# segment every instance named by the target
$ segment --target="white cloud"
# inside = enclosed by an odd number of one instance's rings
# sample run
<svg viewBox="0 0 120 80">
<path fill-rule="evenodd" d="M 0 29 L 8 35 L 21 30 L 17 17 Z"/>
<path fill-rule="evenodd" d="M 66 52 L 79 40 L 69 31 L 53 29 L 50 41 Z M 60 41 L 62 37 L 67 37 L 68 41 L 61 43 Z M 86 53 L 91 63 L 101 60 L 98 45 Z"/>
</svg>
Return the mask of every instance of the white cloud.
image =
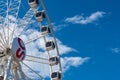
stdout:
<svg viewBox="0 0 120 80">
<path fill-rule="evenodd" d="M 47 53 L 45 50 L 45 46 L 44 39 L 42 38 L 39 39 L 31 42 L 32 43 L 26 44 L 27 55 L 33 55 L 31 56 L 41 57 L 48 58 Z M 77 67 L 83 64 L 85 64 L 83 63 L 89 60 L 89 57 L 81 58 L 83 57 L 63 57 L 62 59 L 61 57 L 63 70 L 65 72 L 70 69 L 71 65 L 73 67 Z M 33 62 L 24 61 L 24 62 L 38 73 L 45 77 L 48 77 L 49 75 L 49 66 L 44 64 L 41 64 Z M 32 28 L 29 29 L 24 31 L 20 37 L 24 42 L 28 41 L 28 40 L 32 39 L 41 35 L 39 31 L 34 29 L 30 29 Z M 59 47 L 60 55 L 67 54 L 70 52 L 76 52 L 78 51 L 68 46 L 63 44 L 59 39 L 57 39 L 58 47 Z M 25 27 L 17 27 L 15 31 L 15 34 L 17 34 L 13 36 L 15 37 L 17 36 L 16 35 L 20 34 L 20 33 L 23 29 Z M 23 67 L 24 71 L 27 75 L 31 76 L 30 75 L 33 77 L 36 77 L 32 75 L 29 69 L 27 69 L 24 65 Z M 13 23 L 10 23 L 10 27 L 8 27 L 12 30 L 10 31 L 9 32 L 9 36 L 11 36 L 12 32 L 10 32 L 14 30 L 14 25 L 15 27 L 18 26 Z M 55 50 L 51 51 L 50 50 L 50 54 L 54 55 L 56 54 Z M 52 37 L 48 36 L 45 38 L 48 40 L 52 40 Z M 16 20 L 13 16 L 10 16 L 10 19 L 14 21 Z M 6 34 L 7 36 L 8 32 L 7 34 L 8 31 L 8 28 L 5 28 Z M 3 30 L 4 29 L 0 29 L 1 34 Z M 12 42 L 12 38 L 10 41 Z M 27 24 L 27 21 L 23 21 L 26 22 Z M 13 17 L 13 19 L 11 18 Z"/>
<path fill-rule="evenodd" d="M 8 16 L 11 21 L 15 22 L 16 20 L 16 18 L 14 16 L 10 15 Z"/>
<path fill-rule="evenodd" d="M 111 49 L 113 53 L 120 53 L 120 48 L 113 48 Z"/>
<path fill-rule="evenodd" d="M 84 64 L 84 63 L 90 59 L 89 57 L 81 58 L 83 57 L 66 57 L 62 58 L 61 62 L 62 60 L 62 62 L 63 67 L 62 65 L 63 68 L 64 73 L 66 71 L 71 67 L 77 67 Z"/>
<path fill-rule="evenodd" d="M 70 18 L 66 18 L 65 21 L 65 22 L 69 22 L 75 24 L 85 24 L 92 23 L 97 20 L 103 17 L 105 13 L 106 12 L 98 11 L 94 13 L 93 13 L 89 16 L 85 17 L 82 15 L 76 15 Z"/>
<path fill-rule="evenodd" d="M 62 30 L 60 29 L 64 28 L 68 26 L 68 24 L 63 23 L 65 24 L 61 24 L 57 25 L 56 23 L 52 23 L 54 30 L 57 31 Z"/>
<path fill-rule="evenodd" d="M 66 54 L 73 51 L 74 52 L 78 52 L 78 51 L 72 48 L 67 46 L 68 45 L 64 45 L 61 41 L 57 39 L 57 43 L 58 45 L 59 51 L 61 55 Z"/>
</svg>

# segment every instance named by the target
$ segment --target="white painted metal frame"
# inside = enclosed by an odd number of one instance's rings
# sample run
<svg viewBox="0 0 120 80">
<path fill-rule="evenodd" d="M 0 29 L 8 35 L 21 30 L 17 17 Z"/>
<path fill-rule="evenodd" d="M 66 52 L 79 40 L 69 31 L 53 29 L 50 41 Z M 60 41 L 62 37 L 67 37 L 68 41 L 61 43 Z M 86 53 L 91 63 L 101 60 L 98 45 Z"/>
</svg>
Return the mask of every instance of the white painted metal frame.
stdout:
<svg viewBox="0 0 120 80">
<path fill-rule="evenodd" d="M 22 3 L 21 0 L 0 0 L 0 24 L 3 24 L 1 25 L 0 26 L 0 31 L 2 28 L 2 32 L 0 32 L 0 51 L 5 51 L 5 49 L 11 47 L 11 41 L 14 36 L 16 36 L 20 37 L 26 28 L 28 28 L 28 26 L 26 26 L 32 19 L 32 18 L 41 6 L 44 11 L 45 11 L 45 15 L 47 19 L 48 24 L 51 30 L 51 37 L 52 37 L 55 44 L 55 47 L 56 53 L 59 59 L 60 59 L 60 56 L 55 35 L 54 32 L 50 18 L 48 14 L 45 6 L 42 0 L 39 0 L 39 4 L 40 3 L 38 7 L 36 8 L 30 8 L 26 13 L 22 19 L 22 20 L 26 20 L 28 22 L 24 23 L 21 23 L 21 21 L 19 21 L 18 16 L 19 18 L 20 7 Z M 10 52 L 5 53 L 5 56 L 1 57 L 0 58 L 0 63 L 3 63 L 5 68 L 3 68 L 3 65 L 0 65 L 0 71 L 2 70 L 3 73 L 0 73 L 5 75 L 0 75 L 0 76 L 4 76 L 4 80 L 11 80 L 9 79 L 16 80 L 20 80 L 18 79 L 27 80 L 32 80 L 29 76 L 25 75 L 26 74 L 22 71 L 22 67 L 21 64 L 25 65 L 28 68 L 34 73 L 39 76 L 41 80 L 45 80 L 44 79 L 40 74 L 38 74 L 32 69 L 27 65 L 25 63 L 21 62 L 20 62 L 16 59 L 15 58 L 12 54 L 11 50 Z M 41 58 L 39 57 L 35 57 L 28 55 L 27 55 L 25 59 L 26 61 L 30 61 L 44 64 L 48 64 L 50 68 L 50 76 L 54 71 L 55 71 L 53 67 L 49 65 L 49 58 L 52 56 L 49 51 L 47 51 L 48 55 L 48 59 Z M 13 15 L 17 20 L 13 23 L 15 23 L 14 28 L 13 30 L 10 29 L 9 24 L 9 15 Z M 47 42 L 46 35 L 44 37 L 44 35 L 42 36 L 38 36 L 33 39 L 29 39 L 29 40 L 25 42 L 26 45 L 40 38 L 43 38 L 45 43 Z M 21 34 L 15 34 L 16 27 L 21 27 L 22 25 L 23 29 L 20 33 Z M 58 67 L 58 71 L 60 71 L 62 73 L 61 61 L 59 61 Z M 38 24 L 40 27 L 41 29 L 42 23 L 40 22 L 38 22 Z M 7 31 L 4 30 L 7 28 Z M 10 33 L 10 32 L 12 32 L 11 36 Z M 52 80 L 51 76 L 50 77 L 51 79 Z M 18 26 L 15 26 L 16 25 Z"/>
</svg>

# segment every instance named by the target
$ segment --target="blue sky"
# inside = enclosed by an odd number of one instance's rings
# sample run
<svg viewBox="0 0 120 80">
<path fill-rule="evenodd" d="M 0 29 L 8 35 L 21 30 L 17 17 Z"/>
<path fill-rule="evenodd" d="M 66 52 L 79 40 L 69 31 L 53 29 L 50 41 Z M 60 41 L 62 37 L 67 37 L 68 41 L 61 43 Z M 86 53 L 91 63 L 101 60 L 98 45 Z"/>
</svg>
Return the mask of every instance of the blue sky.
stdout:
<svg viewBox="0 0 120 80">
<path fill-rule="evenodd" d="M 51 19 L 54 24 L 56 31 L 56 37 L 61 40 L 64 44 L 69 46 L 78 51 L 76 52 L 74 51 L 69 53 L 69 54 L 62 55 L 64 58 L 64 56 L 81 57 L 89 57 L 90 59 L 83 64 L 76 67 L 70 67 L 68 71 L 65 72 L 63 80 L 68 80 L 116 80 L 120 80 L 120 34 L 119 36 L 120 32 L 120 19 L 119 21 L 120 15 L 119 16 L 120 12 L 119 4 L 120 6 L 120 1 L 116 0 L 51 0 L 44 0 L 44 2 L 47 8 L 49 15 Z M 90 16 L 91 16 L 96 14 L 98 11 L 98 14 L 91 21 Z M 80 18 L 75 20 L 75 16 L 77 16 L 76 18 Z M 86 21 L 83 23 L 80 21 Z M 88 20 L 88 23 L 87 21 L 84 20 Z"/>
<path fill-rule="evenodd" d="M 119 18 L 120 10 L 119 5 L 120 1 L 110 0 L 104 0 L 106 1 L 100 0 L 51 0 L 43 0 L 45 4 L 52 22 L 55 32 L 61 57 L 62 65 L 64 74 L 63 75 L 63 80 L 116 80 L 120 80 L 120 49 L 120 26 L 120 22 Z M 24 30 L 25 26 L 16 27 L 18 26 L 13 22 L 17 21 L 15 16 L 13 16 L 9 15 L 9 19 L 12 21 L 9 24 L 10 29 L 15 29 L 12 27 L 16 26 L 15 34 L 19 35 L 23 29 L 24 34 L 23 32 L 20 37 L 23 41 L 28 41 L 26 40 L 32 39 L 38 36 L 41 36 L 39 30 L 38 31 L 39 25 L 35 22 L 35 18 L 32 18 L 32 22 L 31 20 L 22 19 L 20 23 L 27 25 L 27 29 Z M 40 39 L 33 41 L 26 45 L 27 55 L 37 56 L 41 56 L 46 58 L 46 52 L 44 42 L 44 40 L 40 38 Z M 48 65 L 43 66 L 43 64 L 33 63 L 29 62 L 25 62 L 31 67 L 38 73 L 43 74 L 41 75 L 45 77 L 49 75 L 49 70 Z M 25 6 L 20 7 L 20 11 L 18 15 L 20 20 L 21 19 L 29 8 L 27 1 L 22 0 L 22 4 Z M 33 74 L 28 69 L 28 74 L 32 74 L 33 78 Z M 46 39 L 51 39 L 51 37 L 47 35 Z M 27 23 L 32 23 L 32 25 Z M 50 53 L 55 53 L 54 51 Z"/>
</svg>

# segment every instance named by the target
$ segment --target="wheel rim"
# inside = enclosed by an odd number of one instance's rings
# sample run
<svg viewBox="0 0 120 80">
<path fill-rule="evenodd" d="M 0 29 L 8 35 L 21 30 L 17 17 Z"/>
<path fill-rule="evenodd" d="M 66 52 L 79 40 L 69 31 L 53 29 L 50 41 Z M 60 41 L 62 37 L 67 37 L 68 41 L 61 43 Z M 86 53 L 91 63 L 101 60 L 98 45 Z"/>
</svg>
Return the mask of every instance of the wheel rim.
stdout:
<svg viewBox="0 0 120 80">
<path fill-rule="evenodd" d="M 57 41 L 55 37 L 54 31 L 49 17 L 46 9 L 42 1 L 43 0 L 39 0 L 39 4 L 35 7 L 32 7 L 31 9 L 30 5 L 27 0 L 26 1 L 22 0 L 1 0 L 0 3 L 0 39 L 0 63 L 1 61 L 0 68 L 0 72 L 1 70 L 0 76 L 4 76 L 4 80 L 9 80 L 16 79 L 14 80 L 22 79 L 26 80 L 30 79 L 32 80 L 36 78 L 31 78 L 33 77 L 28 75 L 23 71 L 25 71 L 24 69 L 28 68 L 31 72 L 37 76 L 38 80 L 45 79 L 42 74 L 42 72 L 38 72 L 31 68 L 29 65 L 30 62 L 34 62 L 37 64 L 45 64 L 50 67 L 49 68 L 50 75 L 49 75 L 51 80 L 53 80 L 53 78 L 51 76 L 54 71 L 59 71 L 62 75 L 62 72 L 61 63 L 59 59 L 58 65 L 57 63 L 53 66 L 50 65 L 49 59 L 52 57 L 57 56 L 60 60 L 59 51 L 57 45 Z M 27 51 L 26 55 L 28 56 L 26 56 L 24 61 L 19 61 L 19 60 L 15 58 L 12 48 L 13 39 L 16 37 L 19 38 L 24 42 Z M 35 14 L 39 11 L 41 11 L 45 12 L 46 19 L 43 21 L 37 21 L 35 17 Z M 51 31 L 51 33 L 49 34 L 41 34 L 41 30 L 42 26 L 46 25 L 46 22 Z M 44 45 L 49 41 L 53 41 L 55 46 L 55 49 L 53 50 L 46 50 L 46 46 Z M 36 49 L 33 48 L 33 45 L 36 44 Z M 40 55 L 40 51 L 45 51 L 44 52 L 44 54 L 42 54 L 43 52 Z M 9 50 L 9 51 L 5 53 L 5 52 L 8 48 Z M 56 54 L 51 54 L 54 52 Z M 37 52 L 39 53 L 34 53 L 35 52 L 33 51 Z M 34 51 L 36 50 L 38 50 L 39 51 Z M 4 51 L 4 55 L 3 53 Z M 32 27 L 33 26 L 35 27 Z M 37 45 L 38 44 L 40 45 Z M 27 63 L 29 64 L 26 64 Z"/>
</svg>

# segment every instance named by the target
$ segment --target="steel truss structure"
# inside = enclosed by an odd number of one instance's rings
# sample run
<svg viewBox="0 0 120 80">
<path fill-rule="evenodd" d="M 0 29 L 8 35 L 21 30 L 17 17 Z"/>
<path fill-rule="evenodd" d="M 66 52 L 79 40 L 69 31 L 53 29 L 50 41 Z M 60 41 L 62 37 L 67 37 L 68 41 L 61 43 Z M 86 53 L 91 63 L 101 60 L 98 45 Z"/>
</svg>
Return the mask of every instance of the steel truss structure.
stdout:
<svg viewBox="0 0 120 80">
<path fill-rule="evenodd" d="M 14 44 L 13 43 L 14 39 L 16 36 L 18 40 L 27 28 L 28 30 L 30 26 L 29 25 L 33 19 L 34 18 L 39 27 L 41 32 L 39 33 L 42 35 L 36 36 L 35 34 L 35 37 L 24 41 L 24 45 L 30 44 L 32 42 L 41 38 L 43 38 L 45 45 L 45 49 L 47 53 L 48 57 L 47 58 L 41 57 L 36 57 L 31 55 L 27 55 L 27 54 L 23 57 L 25 61 L 33 62 L 42 64 L 46 64 L 49 66 L 50 78 L 52 80 L 62 80 L 62 70 L 60 56 L 58 48 L 57 41 L 55 36 L 53 27 L 49 16 L 46 8 L 42 0 L 25 0 L 26 1 L 25 3 L 24 0 L 21 0 L 0 0 L 0 80 L 34 80 L 36 79 L 33 79 L 29 76 L 23 71 L 22 65 L 26 66 L 26 67 L 32 71 L 30 72 L 34 74 L 37 76 L 37 80 L 45 80 L 45 78 L 39 74 L 28 65 L 21 60 L 21 57 L 20 60 L 17 58 L 13 50 L 14 46 L 18 43 Z M 23 28 L 18 32 L 20 33 L 16 33 L 17 28 L 18 28 L 21 27 Z M 10 28 L 11 24 L 9 23 L 13 23 L 14 24 L 12 29 Z M 55 53 L 54 55 L 50 53 L 53 49 Z M 14 18 L 11 22 L 10 17 L 11 16 L 15 17 Z M 51 37 L 50 40 L 46 37 L 50 36 Z M 21 47 L 22 49 L 24 48 L 22 47 Z M 22 44 L 21 42 L 21 44 L 20 47 Z M 18 54 L 21 55 L 23 54 Z M 24 3 L 23 5 L 23 1 Z M 27 22 L 24 22 L 25 21 Z M 22 42 L 22 39 L 21 40 Z"/>
</svg>

